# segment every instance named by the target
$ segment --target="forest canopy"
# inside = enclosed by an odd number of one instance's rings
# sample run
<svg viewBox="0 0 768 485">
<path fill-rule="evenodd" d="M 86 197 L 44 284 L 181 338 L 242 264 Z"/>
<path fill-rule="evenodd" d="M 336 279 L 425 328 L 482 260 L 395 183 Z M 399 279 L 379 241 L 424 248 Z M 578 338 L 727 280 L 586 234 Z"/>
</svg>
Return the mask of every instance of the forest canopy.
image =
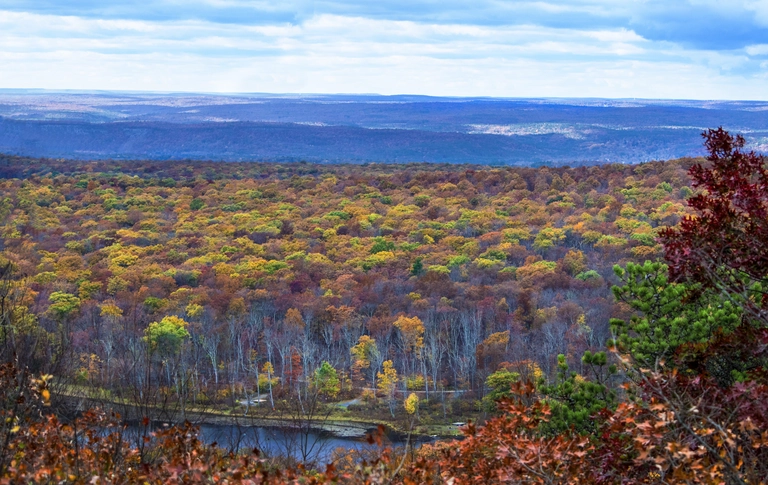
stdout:
<svg viewBox="0 0 768 485">
<path fill-rule="evenodd" d="M 743 151 L 744 141 L 719 129 L 705 133 L 709 159 L 571 168 L 493 168 L 458 166 L 321 166 L 305 164 L 218 164 L 199 162 L 70 162 L 6 157 L 2 163 L 1 200 L 3 345 L 6 403 L 23 396 L 27 413 L 5 406 L 7 432 L 0 473 L 32 480 L 7 453 L 17 443 L 36 444 L 59 420 L 45 410 L 65 406 L 74 389 L 112 409 L 121 405 L 181 418 L 199 410 L 266 416 L 298 406 L 308 422 L 337 412 L 341 401 L 347 418 L 364 416 L 426 434 L 452 421 L 486 422 L 464 428 L 465 440 L 422 446 L 415 455 L 386 450 L 367 460 L 338 463 L 311 480 L 363 482 L 544 483 L 762 483 L 767 449 L 765 277 L 764 258 L 768 177 L 762 157 Z M 112 447 L 132 466 L 143 463 L 151 480 L 168 481 L 168 466 L 185 470 L 185 480 L 206 483 L 222 476 L 265 478 L 278 467 L 289 481 L 303 469 L 224 453 L 199 442 L 189 427 L 153 434 L 137 449 L 92 438 L 93 450 Z M 92 412 L 70 418 L 91 430 L 112 423 L 103 414 Z M 77 455 L 76 425 L 56 445 Z M 71 480 L 84 482 L 90 472 L 77 471 Z M 214 461 L 222 475 L 203 466 Z M 68 474 L 70 464 L 52 467 Z"/>
<path fill-rule="evenodd" d="M 350 351 L 363 336 L 374 340 L 383 359 L 361 373 L 375 374 L 383 361 L 395 357 L 400 374 L 420 377 L 434 390 L 442 386 L 480 390 L 487 374 L 496 370 L 501 362 L 533 361 L 551 375 L 559 353 L 580 357 L 581 350 L 600 345 L 609 337 L 609 318 L 623 315 L 610 293 L 614 264 L 660 256 L 657 228 L 677 222 L 692 191 L 685 172 L 691 161 L 553 169 L 509 169 L 444 166 L 348 166 L 127 162 L 67 162 L 5 158 L 6 177 L 1 182 L 3 255 L 25 279 L 25 305 L 36 347 L 28 352 L 30 368 L 62 375 L 77 376 L 80 359 L 99 358 L 99 371 L 80 376 L 95 385 L 109 387 L 126 378 L 127 350 L 133 340 L 147 345 L 145 352 L 164 352 L 183 343 L 218 357 L 195 362 L 197 395 L 205 392 L 219 372 L 235 372 L 227 364 L 256 356 L 252 364 L 260 368 L 269 360 L 284 383 L 295 352 L 306 379 L 324 362 L 352 376 L 356 360 Z M 419 318 L 424 332 L 420 341 L 396 322 Z M 502 347 L 482 344 L 500 331 L 510 336 Z M 168 344 L 157 345 L 161 329 Z"/>
</svg>

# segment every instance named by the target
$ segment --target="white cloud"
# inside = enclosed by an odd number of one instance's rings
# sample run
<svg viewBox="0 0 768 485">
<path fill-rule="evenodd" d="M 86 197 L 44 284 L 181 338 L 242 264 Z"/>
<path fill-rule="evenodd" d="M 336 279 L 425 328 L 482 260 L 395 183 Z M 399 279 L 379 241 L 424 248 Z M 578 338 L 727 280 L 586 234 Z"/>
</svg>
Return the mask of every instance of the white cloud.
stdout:
<svg viewBox="0 0 768 485">
<path fill-rule="evenodd" d="M 758 44 L 749 46 L 745 49 L 746 53 L 751 56 L 768 55 L 768 44 Z"/>
<path fill-rule="evenodd" d="M 475 25 L 394 20 L 326 14 L 315 15 L 298 24 L 279 23 L 267 25 L 225 24 L 202 20 L 119 20 L 0 11 L 0 88 L 92 89 L 225 92 L 403 93 L 460 96 L 555 96 L 768 99 L 763 73 L 741 73 L 753 62 L 747 57 L 766 53 L 764 44 L 733 52 L 690 51 L 671 43 L 650 41 L 625 27 L 581 29 L 547 27 L 534 24 L 506 25 Z"/>
<path fill-rule="evenodd" d="M 764 26 L 768 26 L 768 3 L 764 0 L 748 0 L 744 2 L 745 8 L 753 13 L 757 22 Z"/>
</svg>

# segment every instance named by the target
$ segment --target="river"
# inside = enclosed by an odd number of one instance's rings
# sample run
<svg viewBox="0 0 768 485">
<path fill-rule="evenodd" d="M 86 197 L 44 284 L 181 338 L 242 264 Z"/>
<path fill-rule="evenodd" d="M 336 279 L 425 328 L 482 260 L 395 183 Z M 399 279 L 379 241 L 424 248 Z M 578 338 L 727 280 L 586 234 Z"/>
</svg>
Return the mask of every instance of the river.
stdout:
<svg viewBox="0 0 768 485">
<path fill-rule="evenodd" d="M 199 424 L 200 438 L 203 442 L 236 453 L 258 449 L 261 455 L 266 458 L 285 457 L 312 466 L 320 466 L 334 461 L 335 457 L 349 455 L 356 461 L 374 456 L 380 448 L 377 444 L 371 444 L 362 436 L 345 436 L 318 429 L 304 430 L 295 430 L 283 427 L 224 424 Z M 404 447 L 408 438 L 391 432 L 383 441 L 383 446 Z M 144 427 L 131 423 L 127 429 L 130 439 L 139 439 Z M 149 431 L 162 429 L 165 425 L 156 423 L 151 426 Z M 421 439 L 411 440 L 415 447 L 428 440 Z"/>
</svg>

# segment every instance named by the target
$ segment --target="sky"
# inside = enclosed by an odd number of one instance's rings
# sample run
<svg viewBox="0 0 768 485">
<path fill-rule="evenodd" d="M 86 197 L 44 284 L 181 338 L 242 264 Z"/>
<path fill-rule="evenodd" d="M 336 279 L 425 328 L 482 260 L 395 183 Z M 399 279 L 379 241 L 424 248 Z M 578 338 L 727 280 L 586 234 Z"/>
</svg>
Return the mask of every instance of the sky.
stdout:
<svg viewBox="0 0 768 485">
<path fill-rule="evenodd" d="M 768 100 L 768 0 L 368 0 L 362 1 L 342 0 L 141 0 L 0 0 L 0 88 L 246 93 L 359 93 L 513 97 L 571 97 Z"/>
</svg>

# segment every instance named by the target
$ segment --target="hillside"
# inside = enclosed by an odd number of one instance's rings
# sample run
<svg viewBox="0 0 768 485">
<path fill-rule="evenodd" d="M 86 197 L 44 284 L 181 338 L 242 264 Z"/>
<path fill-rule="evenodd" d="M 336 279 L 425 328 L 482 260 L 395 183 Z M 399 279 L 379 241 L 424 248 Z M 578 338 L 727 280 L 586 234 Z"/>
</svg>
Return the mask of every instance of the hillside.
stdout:
<svg viewBox="0 0 768 485">
<path fill-rule="evenodd" d="M 218 161 L 239 161 L 388 162 L 466 163 L 526 166 L 615 162 L 632 163 L 701 155 L 700 134 L 705 127 L 722 125 L 745 134 L 752 148 L 765 151 L 768 146 L 768 113 L 766 103 L 623 100 L 526 100 L 483 98 L 438 98 L 403 96 L 234 96 L 24 92 L 0 91 L 0 153 L 45 157 L 104 159 L 208 159 Z"/>
<path fill-rule="evenodd" d="M 523 168 L 420 164 L 317 165 L 313 164 L 55 160 L 2 156 L 0 187 L 0 358 L 0 435 L 0 478 L 46 484 L 52 475 L 73 483 L 91 483 L 110 473 L 108 483 L 215 483 L 226 477 L 272 483 L 439 483 L 447 477 L 459 483 L 510 481 L 521 483 L 762 483 L 768 449 L 766 285 L 768 172 L 760 155 L 742 151 L 745 141 L 720 129 L 706 132 L 707 159 L 557 168 Z M 328 432 L 356 428 L 356 435 L 378 424 L 408 434 L 404 447 L 386 448 L 383 426 L 367 447 L 336 441 L 343 448 L 323 453 Z M 413 435 L 451 437 L 464 422 L 464 439 L 412 446 Z M 277 446 L 259 440 L 266 422 L 279 426 Z M 211 426 L 228 426 L 227 443 L 211 437 Z M 183 421 L 204 420 L 199 431 Z"/>
</svg>

